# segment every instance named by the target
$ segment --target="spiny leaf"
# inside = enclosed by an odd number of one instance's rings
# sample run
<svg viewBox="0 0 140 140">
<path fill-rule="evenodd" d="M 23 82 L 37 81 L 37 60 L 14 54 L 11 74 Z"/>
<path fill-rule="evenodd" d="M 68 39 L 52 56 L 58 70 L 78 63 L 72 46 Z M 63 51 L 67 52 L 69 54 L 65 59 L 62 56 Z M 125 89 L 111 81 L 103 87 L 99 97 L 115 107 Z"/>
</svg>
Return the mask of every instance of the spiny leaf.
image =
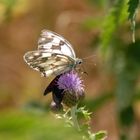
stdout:
<svg viewBox="0 0 140 140">
<path fill-rule="evenodd" d="M 129 8 L 128 6 L 128 11 L 129 15 L 128 18 L 131 22 L 132 35 L 132 39 L 134 43 L 135 41 L 135 24 L 136 12 L 139 4 L 139 0 L 129 0 L 128 4 Z"/>
<path fill-rule="evenodd" d="M 105 140 L 107 136 L 107 132 L 105 131 L 100 131 L 96 133 L 91 133 L 89 130 L 88 134 L 89 132 L 89 136 L 90 140 Z"/>
<path fill-rule="evenodd" d="M 127 17 L 131 20 L 133 20 L 134 16 L 135 18 L 136 11 L 137 9 L 139 4 L 139 0 L 129 0 L 128 5 L 129 6 L 128 9 L 129 16 Z"/>
</svg>

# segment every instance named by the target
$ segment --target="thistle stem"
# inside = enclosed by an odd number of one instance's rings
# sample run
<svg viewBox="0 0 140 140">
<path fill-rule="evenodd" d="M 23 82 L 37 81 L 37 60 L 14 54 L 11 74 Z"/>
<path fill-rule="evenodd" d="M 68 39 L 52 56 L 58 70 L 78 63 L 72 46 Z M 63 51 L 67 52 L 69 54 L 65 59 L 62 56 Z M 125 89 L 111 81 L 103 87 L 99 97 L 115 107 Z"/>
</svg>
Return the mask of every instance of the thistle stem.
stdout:
<svg viewBox="0 0 140 140">
<path fill-rule="evenodd" d="M 76 112 L 77 108 L 77 104 L 75 107 L 74 105 L 71 109 L 71 115 L 74 127 L 78 130 L 80 131 L 79 123 L 78 122 Z"/>
</svg>

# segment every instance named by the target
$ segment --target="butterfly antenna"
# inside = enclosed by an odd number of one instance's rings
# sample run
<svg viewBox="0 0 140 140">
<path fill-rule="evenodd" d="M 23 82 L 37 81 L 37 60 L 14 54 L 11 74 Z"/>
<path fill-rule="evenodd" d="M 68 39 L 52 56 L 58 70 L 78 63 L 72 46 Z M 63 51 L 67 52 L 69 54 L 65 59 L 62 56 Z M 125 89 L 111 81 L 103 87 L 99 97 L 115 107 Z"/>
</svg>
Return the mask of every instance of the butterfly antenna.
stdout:
<svg viewBox="0 0 140 140">
<path fill-rule="evenodd" d="M 90 60 L 91 61 L 86 61 L 86 62 L 85 65 L 86 63 L 91 64 L 96 66 L 96 61 L 95 63 L 94 59 L 91 59 L 89 58 L 93 58 L 97 56 L 93 54 L 93 55 L 88 56 L 83 58 L 83 60 L 87 60 L 90 59 Z"/>
</svg>

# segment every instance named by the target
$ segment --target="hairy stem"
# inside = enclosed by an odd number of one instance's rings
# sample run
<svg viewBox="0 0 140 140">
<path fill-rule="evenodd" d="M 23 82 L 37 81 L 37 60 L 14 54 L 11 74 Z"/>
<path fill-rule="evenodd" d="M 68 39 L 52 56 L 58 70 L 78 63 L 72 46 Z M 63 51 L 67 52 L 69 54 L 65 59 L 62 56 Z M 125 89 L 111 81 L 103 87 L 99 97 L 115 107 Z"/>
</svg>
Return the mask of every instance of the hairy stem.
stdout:
<svg viewBox="0 0 140 140">
<path fill-rule="evenodd" d="M 71 115 L 74 127 L 80 131 L 79 123 L 78 122 L 76 112 L 77 108 L 77 104 L 75 107 L 74 105 L 71 109 Z"/>
</svg>

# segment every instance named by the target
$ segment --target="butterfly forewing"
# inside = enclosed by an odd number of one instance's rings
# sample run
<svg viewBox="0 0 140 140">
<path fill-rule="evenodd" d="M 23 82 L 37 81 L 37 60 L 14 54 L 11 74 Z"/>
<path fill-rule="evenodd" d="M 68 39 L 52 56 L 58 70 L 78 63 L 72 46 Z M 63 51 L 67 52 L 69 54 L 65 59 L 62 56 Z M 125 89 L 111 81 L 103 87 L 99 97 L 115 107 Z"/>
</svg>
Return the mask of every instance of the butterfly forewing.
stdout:
<svg viewBox="0 0 140 140">
<path fill-rule="evenodd" d="M 72 45 L 65 39 L 61 36 L 53 32 L 47 30 L 43 30 L 41 34 L 41 36 L 38 41 L 38 48 L 39 50 L 43 50 L 48 51 L 52 53 L 57 53 L 67 55 L 70 57 L 75 58 L 75 56 L 76 58 L 75 53 L 72 47 L 71 47 Z"/>
</svg>

